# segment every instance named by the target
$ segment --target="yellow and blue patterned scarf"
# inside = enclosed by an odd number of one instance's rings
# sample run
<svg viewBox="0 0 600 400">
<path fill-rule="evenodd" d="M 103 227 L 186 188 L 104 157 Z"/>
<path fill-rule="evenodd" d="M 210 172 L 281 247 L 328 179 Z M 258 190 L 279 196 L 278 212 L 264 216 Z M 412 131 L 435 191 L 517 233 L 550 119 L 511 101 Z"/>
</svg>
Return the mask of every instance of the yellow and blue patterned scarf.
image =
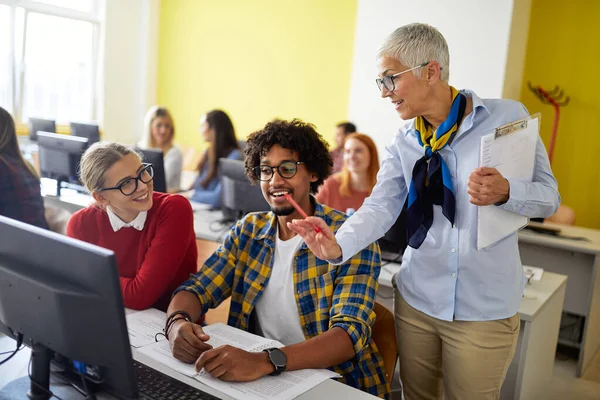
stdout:
<svg viewBox="0 0 600 400">
<path fill-rule="evenodd" d="M 439 151 L 451 142 L 463 118 L 467 102 L 466 97 L 453 87 L 451 87 L 453 101 L 448 117 L 435 131 L 425 118 L 418 116 L 415 121 L 416 136 L 419 143 L 425 150 L 425 155 L 415 163 L 408 196 L 407 211 L 407 229 L 408 245 L 418 249 L 426 237 L 429 229 L 433 222 L 433 205 L 440 205 L 444 216 L 453 224 L 455 216 L 455 194 L 451 174 Z"/>
</svg>

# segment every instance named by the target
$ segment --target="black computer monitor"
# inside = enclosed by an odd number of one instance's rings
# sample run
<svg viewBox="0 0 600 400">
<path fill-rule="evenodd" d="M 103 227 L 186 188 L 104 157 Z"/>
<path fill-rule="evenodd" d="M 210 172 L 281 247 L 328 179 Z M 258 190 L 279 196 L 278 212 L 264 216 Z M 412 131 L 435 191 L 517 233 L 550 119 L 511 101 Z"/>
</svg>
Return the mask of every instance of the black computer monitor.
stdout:
<svg viewBox="0 0 600 400">
<path fill-rule="evenodd" d="M 153 149 L 147 149 L 135 148 L 138 152 L 142 153 L 143 157 L 143 162 L 150 163 L 153 165 L 154 172 L 153 185 L 153 189 L 154 191 L 166 193 L 167 191 L 165 170 L 164 167 L 164 160 L 162 151 Z"/>
<path fill-rule="evenodd" d="M 98 125 L 94 124 L 76 123 L 72 122 L 70 125 L 71 131 L 71 135 L 74 136 L 83 137 L 88 139 L 88 145 L 98 142 L 100 139 L 99 129 Z"/>
<path fill-rule="evenodd" d="M 55 121 L 51 120 L 36 118 L 29 118 L 29 137 L 31 141 L 37 141 L 37 132 L 40 131 L 54 133 L 56 132 L 56 128 Z"/>
<path fill-rule="evenodd" d="M 60 196 L 61 185 L 64 182 L 72 183 L 76 185 L 80 185 L 78 178 L 78 172 L 81 156 L 88 146 L 88 139 L 75 136 L 71 136 L 39 131 L 38 135 L 39 157 L 41 176 L 57 180 L 57 196 Z"/>
<path fill-rule="evenodd" d="M 379 242 L 382 258 L 384 261 L 400 262 L 403 254 L 407 246 L 407 241 L 406 230 L 407 220 L 406 203 L 399 216 L 394 224 L 378 242 Z"/>
<path fill-rule="evenodd" d="M 14 220 L 0 216 L 0 307 L 0 331 L 18 340 L 20 336 L 24 343 L 32 348 L 31 378 L 38 384 L 31 383 L 31 393 L 38 396 L 29 398 L 44 398 L 45 391 L 39 385 L 48 391 L 50 371 L 50 362 L 60 360 L 62 366 L 73 365 L 72 359 L 85 364 L 87 371 L 93 371 L 100 383 L 100 388 L 120 398 L 133 399 L 138 395 L 115 255 L 112 251 Z"/>
<path fill-rule="evenodd" d="M 220 180 L 222 185 L 222 195 L 221 202 L 223 215 L 225 220 L 235 221 L 241 218 L 246 214 L 250 212 L 261 211 L 269 211 L 270 207 L 264 198 L 259 185 L 252 185 L 245 173 L 244 161 L 222 158 L 219 161 Z"/>
</svg>

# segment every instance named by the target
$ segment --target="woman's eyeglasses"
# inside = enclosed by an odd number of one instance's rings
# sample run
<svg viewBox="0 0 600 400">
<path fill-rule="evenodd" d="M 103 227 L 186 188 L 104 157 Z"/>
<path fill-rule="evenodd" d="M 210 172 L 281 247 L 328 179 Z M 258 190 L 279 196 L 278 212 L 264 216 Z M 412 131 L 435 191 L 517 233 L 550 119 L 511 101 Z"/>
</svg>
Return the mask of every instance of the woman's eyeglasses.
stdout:
<svg viewBox="0 0 600 400">
<path fill-rule="evenodd" d="M 395 90 L 395 79 L 396 77 L 409 72 L 428 65 L 430 63 L 428 62 L 421 64 L 417 66 L 395 74 L 391 75 L 384 76 L 383 78 L 377 78 L 376 83 L 380 91 L 385 87 L 387 91 L 392 92 Z"/>
<path fill-rule="evenodd" d="M 133 178 L 129 178 L 123 181 L 119 185 L 112 187 L 99 189 L 101 190 L 99 191 L 118 190 L 125 196 L 130 196 L 137 191 L 138 187 L 138 180 L 145 184 L 150 183 L 153 179 L 154 172 L 152 164 L 144 163 L 142 168 L 137 177 Z"/>
<path fill-rule="evenodd" d="M 296 175 L 297 171 L 297 165 L 304 163 L 300 161 L 286 161 L 278 166 L 260 165 L 253 168 L 253 171 L 257 179 L 261 181 L 270 181 L 274 175 L 274 171 L 277 170 L 279 174 L 282 178 L 288 179 L 292 178 Z"/>
</svg>

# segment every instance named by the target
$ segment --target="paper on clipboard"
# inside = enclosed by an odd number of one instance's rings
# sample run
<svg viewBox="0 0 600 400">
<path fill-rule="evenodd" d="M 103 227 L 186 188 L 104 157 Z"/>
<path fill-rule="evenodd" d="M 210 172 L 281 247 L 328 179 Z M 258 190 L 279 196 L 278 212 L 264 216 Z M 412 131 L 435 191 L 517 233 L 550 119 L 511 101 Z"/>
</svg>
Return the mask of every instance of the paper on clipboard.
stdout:
<svg viewBox="0 0 600 400">
<path fill-rule="evenodd" d="M 498 128 L 492 133 L 481 138 L 480 155 L 480 167 L 496 168 L 505 178 L 527 182 L 531 182 L 533 178 L 537 140 L 539 133 L 540 114 L 535 115 Z M 528 218 L 513 212 L 507 211 L 495 205 L 478 207 L 478 216 L 477 250 L 483 249 L 503 239 L 527 224 Z"/>
</svg>

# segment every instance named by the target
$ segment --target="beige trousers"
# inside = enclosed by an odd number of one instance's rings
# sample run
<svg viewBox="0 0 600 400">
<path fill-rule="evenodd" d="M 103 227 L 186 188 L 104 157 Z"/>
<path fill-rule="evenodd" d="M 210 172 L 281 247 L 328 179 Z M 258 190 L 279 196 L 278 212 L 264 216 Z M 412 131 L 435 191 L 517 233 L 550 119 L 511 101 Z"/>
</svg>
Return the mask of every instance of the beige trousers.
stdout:
<svg viewBox="0 0 600 400">
<path fill-rule="evenodd" d="M 446 399 L 451 400 L 485 400 L 499 399 L 501 387 L 515 352 L 520 324 L 518 313 L 507 319 L 488 321 L 444 321 L 429 316 L 411 307 L 400 295 L 395 288 L 395 324 L 400 366 L 400 371 L 405 399 L 410 400 Z"/>
</svg>

